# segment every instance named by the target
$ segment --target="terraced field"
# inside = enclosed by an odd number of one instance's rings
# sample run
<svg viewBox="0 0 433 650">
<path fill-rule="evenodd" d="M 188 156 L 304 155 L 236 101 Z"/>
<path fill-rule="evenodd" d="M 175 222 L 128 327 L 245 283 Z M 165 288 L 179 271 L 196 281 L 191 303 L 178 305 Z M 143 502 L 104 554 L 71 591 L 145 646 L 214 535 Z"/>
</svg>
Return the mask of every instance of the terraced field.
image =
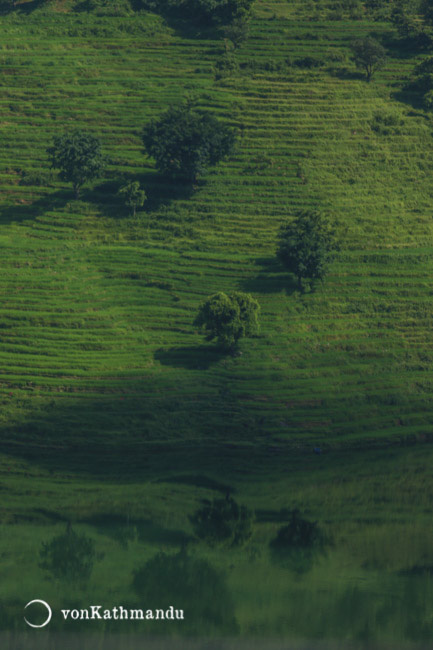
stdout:
<svg viewBox="0 0 433 650">
<path fill-rule="evenodd" d="M 264 511 L 296 505 L 330 527 L 345 550 L 326 571 L 354 571 L 353 566 L 401 571 L 428 564 L 433 551 L 420 541 L 431 534 L 430 444 L 432 437 L 432 213 L 432 117 L 400 90 L 421 55 L 399 49 L 390 23 L 373 21 L 371 12 L 335 20 L 331 8 L 297 0 L 256 0 L 249 40 L 236 53 L 240 71 L 216 81 L 214 65 L 225 49 L 220 34 L 197 32 L 187 24 L 144 11 L 109 15 L 74 11 L 75 2 L 20 2 L 16 10 L 0 17 L 0 264 L 0 374 L 3 523 L 17 545 L 9 561 L 29 564 L 29 600 L 42 577 L 26 557 L 31 544 L 40 543 L 59 515 L 86 528 L 103 513 L 149 518 L 170 529 L 189 530 L 187 517 L 197 499 L 231 486 L 245 502 Z M 187 98 L 238 130 L 237 153 L 214 169 L 192 190 L 166 182 L 143 153 L 141 128 L 173 103 Z M 277 228 L 295 209 L 320 206 L 338 222 L 343 246 L 325 282 L 314 292 L 301 293 L 275 259 Z M 200 302 L 215 291 L 248 290 L 262 305 L 260 336 L 242 343 L 240 357 L 226 356 L 205 342 L 192 325 Z M 49 169 L 46 149 L 54 135 L 74 126 L 89 129 L 101 139 L 109 164 L 105 177 L 83 191 L 79 200 Z M 248 563 L 238 556 L 239 572 L 231 581 L 237 597 L 241 633 L 288 635 L 283 623 L 286 579 L 275 569 L 265 589 L 277 588 L 278 607 L 269 606 L 260 625 L 251 623 L 262 602 L 249 603 Z M 349 58 L 352 39 L 373 33 L 387 45 L 389 59 L 372 83 L 366 83 Z M 123 179 L 140 180 L 150 198 L 136 218 L 129 217 L 116 194 Z M 133 558 L 179 541 L 141 533 Z M 376 131 L 375 115 L 399 114 L 402 123 L 387 133 Z M 263 515 L 257 526 L 257 547 L 264 545 L 277 525 Z M 23 598 L 15 589 L 16 571 L 6 568 L 3 600 Z M 339 630 L 320 618 L 314 637 L 338 637 Z M 421 576 L 427 593 L 418 611 L 428 619 L 431 574 Z M 319 571 L 304 588 L 307 600 L 325 579 Z M 335 615 L 340 618 L 346 592 L 336 585 Z M 344 638 L 362 638 L 365 620 L 356 630 L 349 625 Z M 405 628 L 398 631 L 399 639 L 427 638 Z M 413 516 L 419 528 L 415 542 L 407 529 Z M 294 636 L 306 636 L 308 611 Z M 306 56 L 319 61 L 318 67 L 307 67 Z M 210 556 L 225 567 L 232 559 Z M 428 637 L 432 622 L 419 624 Z M 263 559 L 260 571 L 268 576 L 269 566 Z M 293 631 L 302 616 L 290 618 Z M 383 635 L 394 636 L 390 623 Z M 317 445 L 326 453 L 314 457 Z M 410 602 L 407 591 L 399 602 Z"/>
</svg>

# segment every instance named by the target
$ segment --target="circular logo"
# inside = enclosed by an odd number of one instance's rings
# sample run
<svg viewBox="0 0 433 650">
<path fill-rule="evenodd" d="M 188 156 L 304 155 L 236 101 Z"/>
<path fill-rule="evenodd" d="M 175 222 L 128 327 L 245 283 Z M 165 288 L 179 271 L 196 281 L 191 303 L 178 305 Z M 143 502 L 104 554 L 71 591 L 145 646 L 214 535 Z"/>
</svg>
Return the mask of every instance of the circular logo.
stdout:
<svg viewBox="0 0 433 650">
<path fill-rule="evenodd" d="M 42 628 L 46 626 L 50 621 L 52 617 L 52 611 L 50 606 L 45 601 L 37 599 L 31 601 L 26 605 L 24 609 L 35 603 L 39 603 L 43 605 L 47 610 L 48 616 L 47 614 L 47 619 L 42 624 L 38 625 L 33 624 L 29 622 L 25 616 L 24 615 L 24 619 L 27 624 L 28 625 L 33 628 Z"/>
</svg>

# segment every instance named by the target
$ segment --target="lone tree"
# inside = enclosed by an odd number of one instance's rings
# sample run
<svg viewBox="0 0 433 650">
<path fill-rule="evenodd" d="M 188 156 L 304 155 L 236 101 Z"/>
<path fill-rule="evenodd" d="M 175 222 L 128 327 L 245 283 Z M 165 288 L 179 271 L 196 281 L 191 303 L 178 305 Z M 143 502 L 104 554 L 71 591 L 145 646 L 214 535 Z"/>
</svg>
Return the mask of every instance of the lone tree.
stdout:
<svg viewBox="0 0 433 650">
<path fill-rule="evenodd" d="M 71 182 L 75 193 L 75 197 L 78 198 L 80 189 L 84 184 L 98 177 L 105 166 L 105 161 L 101 151 L 101 145 L 98 139 L 88 132 L 79 130 L 75 130 L 54 138 L 52 146 L 46 150 L 51 159 L 51 167 L 59 170 L 60 178 L 66 182 Z"/>
<path fill-rule="evenodd" d="M 242 336 L 252 336 L 259 331 L 258 318 L 260 307 L 257 301 L 249 294 L 238 292 L 234 292 L 228 295 L 220 292 L 211 296 L 202 304 L 193 325 L 206 330 L 206 340 L 217 339 L 218 344 L 224 349 L 233 349 Z"/>
<path fill-rule="evenodd" d="M 246 543 L 251 536 L 252 532 L 253 513 L 245 506 L 238 504 L 233 498 L 228 495 L 225 499 L 221 498 L 210 501 L 205 501 L 204 505 L 195 512 L 189 519 L 193 526 L 194 532 L 197 538 L 204 541 L 212 546 L 221 544 L 229 547 L 240 546 Z"/>
<path fill-rule="evenodd" d="M 142 207 L 147 199 L 146 193 L 140 186 L 139 182 L 135 181 L 132 181 L 121 187 L 118 193 L 123 200 L 126 206 L 131 209 L 132 216 L 135 217 L 137 208 Z"/>
<path fill-rule="evenodd" d="M 174 180 L 195 182 L 199 176 L 204 174 L 209 166 L 214 165 L 227 156 L 233 151 L 236 137 L 233 129 L 225 125 L 213 116 L 206 113 L 201 113 L 187 105 L 169 108 L 159 119 L 151 121 L 145 128 L 143 134 L 143 143 L 148 155 L 155 158 L 156 165 L 160 172 Z"/>
<path fill-rule="evenodd" d="M 299 211 L 294 219 L 280 227 L 277 256 L 286 269 L 297 277 L 298 286 L 302 291 L 304 279 L 314 282 L 323 279 L 338 247 L 334 226 L 317 210 Z"/>
<path fill-rule="evenodd" d="M 357 67 L 365 71 L 367 81 L 370 81 L 374 73 L 384 65 L 386 60 L 386 51 L 380 43 L 372 37 L 369 36 L 365 38 L 356 40 L 352 45 L 352 51 L 354 56 L 354 60 Z"/>
</svg>

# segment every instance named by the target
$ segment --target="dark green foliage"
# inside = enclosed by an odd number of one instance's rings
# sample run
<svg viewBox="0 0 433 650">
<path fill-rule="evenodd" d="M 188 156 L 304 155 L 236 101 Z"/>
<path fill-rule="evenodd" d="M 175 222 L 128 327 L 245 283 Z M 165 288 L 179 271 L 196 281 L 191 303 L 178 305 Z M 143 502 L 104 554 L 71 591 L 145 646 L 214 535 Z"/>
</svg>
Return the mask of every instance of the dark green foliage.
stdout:
<svg viewBox="0 0 433 650">
<path fill-rule="evenodd" d="M 131 209 L 132 214 L 135 218 L 137 208 L 143 206 L 147 198 L 145 191 L 141 189 L 140 185 L 138 181 L 132 181 L 121 187 L 118 193 L 123 200 L 126 206 Z"/>
<path fill-rule="evenodd" d="M 410 46 L 422 50 L 431 48 L 432 44 L 432 39 L 431 28 L 433 21 L 433 13 L 431 0 L 398 0 L 392 5 L 391 16 L 391 20 L 395 27 L 400 38 L 407 42 Z"/>
<path fill-rule="evenodd" d="M 55 173 L 51 170 L 46 170 L 42 169 L 35 171 L 28 171 L 24 170 L 21 175 L 20 185 L 27 186 L 48 186 L 54 181 Z"/>
<path fill-rule="evenodd" d="M 206 20 L 214 24 L 227 24 L 246 17 L 250 10 L 254 0 L 182 0 L 183 6 L 197 16 L 201 16 L 202 20 Z"/>
<path fill-rule="evenodd" d="M 68 527 L 66 533 L 55 537 L 49 542 L 43 543 L 40 553 L 40 560 L 39 567 L 49 572 L 55 579 L 76 582 L 86 582 L 90 577 L 96 557 L 95 546 L 92 539 L 84 535 L 80 535 Z"/>
<path fill-rule="evenodd" d="M 279 233 L 279 241 L 277 251 L 277 256 L 286 269 L 296 276 L 299 288 L 302 288 L 302 280 L 306 279 L 311 281 L 322 280 L 326 274 L 329 265 L 337 248 L 337 242 L 334 228 L 330 222 L 316 210 L 299 211 L 293 220 L 281 226 Z"/>
<path fill-rule="evenodd" d="M 254 0 L 142 0 L 142 6 L 152 11 L 163 11 L 166 13 L 171 13 L 183 18 L 187 18 L 192 21 L 201 25 L 214 26 L 226 25 L 239 20 L 244 20 L 249 16 Z"/>
<path fill-rule="evenodd" d="M 401 126 L 405 123 L 400 113 L 389 111 L 381 111 L 375 113 L 371 122 L 371 129 L 377 133 L 382 135 L 401 134 Z"/>
<path fill-rule="evenodd" d="M 307 57 L 298 58 L 293 61 L 293 65 L 302 68 L 306 68 L 308 69 L 320 67 L 323 65 L 323 60 L 316 57 L 306 56 Z"/>
<path fill-rule="evenodd" d="M 356 40 L 352 45 L 352 50 L 355 63 L 357 67 L 364 70 L 366 75 L 367 81 L 370 81 L 375 72 L 381 68 L 382 68 L 386 61 L 386 52 L 383 46 L 375 39 L 369 36 L 365 38 Z"/>
<path fill-rule="evenodd" d="M 406 85 L 406 89 L 417 94 L 421 102 L 425 108 L 429 109 L 433 107 L 433 57 L 428 57 L 418 65 L 414 69 L 412 77 Z"/>
<path fill-rule="evenodd" d="M 299 510 L 293 510 L 291 516 L 289 523 L 279 529 L 276 536 L 270 543 L 271 555 L 274 561 L 281 563 L 294 571 L 298 573 L 303 573 L 310 569 L 317 556 L 324 553 L 325 546 L 328 541 L 316 522 L 311 522 L 301 516 Z"/>
<path fill-rule="evenodd" d="M 210 545 L 222 545 L 230 547 L 239 546 L 243 545 L 250 539 L 252 532 L 253 513 L 245 506 L 239 504 L 230 496 L 224 499 L 216 499 L 208 501 L 189 518 L 192 524 L 196 537 Z"/>
<path fill-rule="evenodd" d="M 226 50 L 223 55 L 216 60 L 214 68 L 215 68 L 215 79 L 217 80 L 235 75 L 239 70 L 239 66 L 236 58 L 234 54 L 231 50 Z"/>
<path fill-rule="evenodd" d="M 81 11 L 93 12 L 97 15 L 104 16 L 121 16 L 130 14 L 132 11 L 130 0 L 85 0 L 77 5 L 76 10 Z"/>
<path fill-rule="evenodd" d="M 232 43 L 234 48 L 236 49 L 242 45 L 247 39 L 249 34 L 249 25 L 248 21 L 244 18 L 237 18 L 224 29 L 224 36 Z"/>
<path fill-rule="evenodd" d="M 207 340 L 217 339 L 218 345 L 226 349 L 232 349 L 243 336 L 252 336 L 257 333 L 259 328 L 258 321 L 260 307 L 257 301 L 249 294 L 238 292 L 234 292 L 228 295 L 220 292 L 209 297 L 201 306 L 194 322 L 195 326 L 205 330 Z"/>
<path fill-rule="evenodd" d="M 154 157 L 159 171 L 170 178 L 193 182 L 206 172 L 209 166 L 214 165 L 227 156 L 233 151 L 235 143 L 235 134 L 233 130 L 208 113 L 201 113 L 186 105 L 171 107 L 159 118 L 149 123 L 145 128 L 143 134 L 143 142 L 148 155 Z"/>
<path fill-rule="evenodd" d="M 76 197 L 78 198 L 80 187 L 86 183 L 98 177 L 105 166 L 105 162 L 101 150 L 101 145 L 98 139 L 88 132 L 79 130 L 74 131 L 55 137 L 52 146 L 47 149 L 47 152 L 50 157 L 52 168 L 58 169 L 60 178 L 64 181 L 72 183 Z"/>
<path fill-rule="evenodd" d="M 420 12 L 422 16 L 425 23 L 430 26 L 433 25 L 433 0 L 421 0 L 420 8 Z"/>
<path fill-rule="evenodd" d="M 134 572 L 132 586 L 141 603 L 153 603 L 164 609 L 171 606 L 185 610 L 185 620 L 178 622 L 183 632 L 194 632 L 208 635 L 212 633 L 233 633 L 238 629 L 234 613 L 235 609 L 232 597 L 226 586 L 223 574 L 204 559 L 191 556 L 183 550 L 176 554 L 159 553 Z M 173 627 L 173 621 L 168 624 Z"/>
</svg>

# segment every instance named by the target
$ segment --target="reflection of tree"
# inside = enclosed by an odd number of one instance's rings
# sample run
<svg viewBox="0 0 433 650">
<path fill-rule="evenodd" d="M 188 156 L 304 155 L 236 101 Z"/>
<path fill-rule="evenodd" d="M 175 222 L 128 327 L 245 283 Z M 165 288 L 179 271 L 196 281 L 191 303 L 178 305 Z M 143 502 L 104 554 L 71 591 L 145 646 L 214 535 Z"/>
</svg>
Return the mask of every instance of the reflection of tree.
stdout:
<svg viewBox="0 0 433 650">
<path fill-rule="evenodd" d="M 293 510 L 289 523 L 279 529 L 277 535 L 270 543 L 271 555 L 273 561 L 283 565 L 290 569 L 296 573 L 301 574 L 310 570 L 317 557 L 324 554 L 327 541 L 325 536 L 318 526 L 316 522 L 311 522 L 301 516 L 299 510 Z"/>
<path fill-rule="evenodd" d="M 55 579 L 62 580 L 68 580 L 74 582 L 86 582 L 90 577 L 96 556 L 94 541 L 87 536 L 78 534 L 69 526 L 64 534 L 56 536 L 48 542 L 44 542 L 40 551 L 40 561 L 39 566 L 50 573 Z"/>
<path fill-rule="evenodd" d="M 160 552 L 134 573 L 132 587 L 143 604 L 152 604 L 152 607 L 165 609 L 172 606 L 177 609 L 183 609 L 185 617 L 181 624 L 182 631 L 188 633 L 200 633 L 208 635 L 213 633 L 234 633 L 237 629 L 233 601 L 222 574 L 204 559 L 192 557 L 183 550 L 173 556 Z"/>
<path fill-rule="evenodd" d="M 222 544 L 229 546 L 240 546 L 246 543 L 251 536 L 252 532 L 252 526 L 253 514 L 246 506 L 240 505 L 229 495 L 224 499 L 215 499 L 212 501 L 205 501 L 203 507 L 197 510 L 193 515 L 189 517 L 197 537 L 211 545 Z"/>
</svg>

